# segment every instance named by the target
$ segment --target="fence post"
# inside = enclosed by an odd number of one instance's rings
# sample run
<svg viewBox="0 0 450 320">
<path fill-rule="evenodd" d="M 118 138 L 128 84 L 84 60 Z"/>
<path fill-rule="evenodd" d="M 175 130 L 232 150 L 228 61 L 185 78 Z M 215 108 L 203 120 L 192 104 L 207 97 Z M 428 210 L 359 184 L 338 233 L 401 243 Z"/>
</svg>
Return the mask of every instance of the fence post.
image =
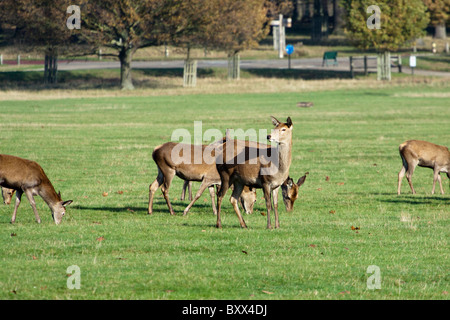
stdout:
<svg viewBox="0 0 450 320">
<path fill-rule="evenodd" d="M 352 79 L 354 78 L 353 65 L 353 57 L 351 56 L 349 57 L 350 71 L 350 75 Z"/>
<path fill-rule="evenodd" d="M 228 58 L 228 79 L 240 80 L 240 58 L 239 54 L 236 53 L 231 55 Z"/>
<path fill-rule="evenodd" d="M 367 76 L 368 74 L 368 64 L 367 57 L 365 54 L 364 59 L 364 75 Z"/>
<path fill-rule="evenodd" d="M 20 65 L 20 60 L 21 58 L 19 53 L 17 56 L 17 65 Z"/>
<path fill-rule="evenodd" d="M 3 56 L 4 55 L 0 54 L 0 65 L 3 65 Z"/>
<path fill-rule="evenodd" d="M 400 53 L 397 58 L 398 60 L 398 72 L 401 73 L 402 73 L 402 61 Z"/>
<path fill-rule="evenodd" d="M 184 65 L 184 82 L 183 86 L 186 87 L 195 87 L 196 85 L 197 66 L 197 62 L 198 61 L 194 60 L 186 59 Z"/>
</svg>

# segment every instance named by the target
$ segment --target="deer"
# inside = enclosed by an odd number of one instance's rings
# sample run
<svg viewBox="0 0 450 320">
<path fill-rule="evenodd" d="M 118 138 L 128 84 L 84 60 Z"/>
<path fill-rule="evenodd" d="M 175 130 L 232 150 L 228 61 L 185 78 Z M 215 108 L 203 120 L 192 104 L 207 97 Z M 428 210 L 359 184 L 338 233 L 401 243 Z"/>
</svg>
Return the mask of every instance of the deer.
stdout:
<svg viewBox="0 0 450 320">
<path fill-rule="evenodd" d="M 11 202 L 13 196 L 15 192 L 15 190 L 13 189 L 5 188 L 1 188 L 2 190 L 2 195 L 4 202 L 5 205 L 9 205 Z"/>
<path fill-rule="evenodd" d="M 294 183 L 294 181 L 289 175 L 286 180 L 281 186 L 283 200 L 287 212 L 291 212 L 293 209 L 294 203 L 298 197 L 299 193 L 299 189 L 306 179 L 306 176 L 310 173 L 308 172 L 299 179 L 298 179 L 297 183 Z"/>
<path fill-rule="evenodd" d="M 275 224 L 275 228 L 279 228 L 278 205 L 278 190 L 288 177 L 291 163 L 292 153 L 292 136 L 293 126 L 291 118 L 289 116 L 285 123 L 278 121 L 275 117 L 271 116 L 272 122 L 275 127 L 267 138 L 271 142 L 275 142 L 277 146 L 275 148 L 270 146 L 248 141 L 244 143 L 237 140 L 225 141 L 222 145 L 221 151 L 217 154 L 216 165 L 221 181 L 221 186 L 217 196 L 217 219 L 216 228 L 222 228 L 221 219 L 221 208 L 222 200 L 228 188 L 232 185 L 234 186 L 230 201 L 240 222 L 241 228 L 248 228 L 240 212 L 238 205 L 238 200 L 245 186 L 263 189 L 267 212 L 267 228 L 271 229 L 270 211 L 272 210 L 271 199 L 271 194 L 274 202 Z"/>
<path fill-rule="evenodd" d="M 66 206 L 71 204 L 73 200 L 62 201 L 60 193 L 56 193 L 55 189 L 42 168 L 37 162 L 10 155 L 0 154 L 0 187 L 15 190 L 16 196 L 15 205 L 11 221 L 11 223 L 15 223 L 18 208 L 21 202 L 21 198 L 24 192 L 35 214 L 36 223 L 42 223 L 37 210 L 34 197 L 38 195 L 46 202 L 52 213 L 52 217 L 56 225 L 60 224 L 66 212 Z"/>
<path fill-rule="evenodd" d="M 211 151 L 211 155 L 214 155 L 214 148 L 215 144 L 207 145 L 193 145 L 171 142 L 167 142 L 155 148 L 152 154 L 152 157 L 156 164 L 158 169 L 158 174 L 156 178 L 149 187 L 149 197 L 148 214 L 151 215 L 153 211 L 153 202 L 154 194 L 160 186 L 171 216 L 175 214 L 169 199 L 169 189 L 172 181 L 175 175 L 184 180 L 184 184 L 188 184 L 192 181 L 199 181 L 201 184 L 195 196 L 183 211 L 183 216 L 185 216 L 207 188 L 209 189 L 214 214 L 216 214 L 214 185 L 220 184 L 220 177 L 216 168 L 214 156 L 208 162 L 203 156 L 209 147 Z M 247 189 L 244 196 L 247 210 L 253 210 L 253 205 L 256 200 L 256 195 L 254 190 Z M 201 155 L 201 159 L 195 159 L 196 153 Z M 184 151 L 188 151 L 190 154 L 185 154 Z M 178 157 L 181 159 L 173 159 Z"/>
<path fill-rule="evenodd" d="M 256 191 L 249 188 L 249 187 L 245 186 L 240 198 L 239 201 L 246 214 L 252 214 L 253 212 L 254 205 L 256 202 Z M 189 201 L 192 201 L 192 181 L 186 181 L 185 179 L 183 186 L 182 192 L 179 200 L 185 200 L 186 190 L 188 191 L 188 197 Z M 214 202 L 214 198 L 215 196 L 214 191 L 214 187 L 210 191 L 213 207 L 214 213 L 216 209 Z"/>
<path fill-rule="evenodd" d="M 433 169 L 434 174 L 433 181 L 432 194 L 436 193 L 435 192 L 436 179 L 439 181 L 441 194 L 444 194 L 440 173 L 441 172 L 445 172 L 450 180 L 450 152 L 447 147 L 434 144 L 426 141 L 416 140 L 409 140 L 399 145 L 399 151 L 402 161 L 403 166 L 398 174 L 398 187 L 397 194 L 401 195 L 401 184 L 406 171 L 406 177 L 413 194 L 416 194 L 412 182 L 412 176 L 416 167 L 416 166 L 425 167 Z"/>
</svg>

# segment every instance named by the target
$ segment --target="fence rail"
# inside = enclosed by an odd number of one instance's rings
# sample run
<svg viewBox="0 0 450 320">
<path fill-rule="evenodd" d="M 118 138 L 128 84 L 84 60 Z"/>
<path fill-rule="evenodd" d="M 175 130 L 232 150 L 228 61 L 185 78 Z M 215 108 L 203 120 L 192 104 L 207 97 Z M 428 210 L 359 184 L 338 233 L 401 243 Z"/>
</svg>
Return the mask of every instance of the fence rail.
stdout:
<svg viewBox="0 0 450 320">
<path fill-rule="evenodd" d="M 351 78 L 355 78 L 354 77 L 355 72 L 362 70 L 366 76 L 369 72 L 377 72 L 378 70 L 377 56 L 370 56 L 364 55 L 366 56 L 349 56 L 350 72 Z M 401 55 L 397 55 L 395 56 L 391 56 L 390 61 L 391 59 L 391 65 L 395 62 L 397 67 L 400 74 L 402 71 L 402 66 Z"/>
</svg>

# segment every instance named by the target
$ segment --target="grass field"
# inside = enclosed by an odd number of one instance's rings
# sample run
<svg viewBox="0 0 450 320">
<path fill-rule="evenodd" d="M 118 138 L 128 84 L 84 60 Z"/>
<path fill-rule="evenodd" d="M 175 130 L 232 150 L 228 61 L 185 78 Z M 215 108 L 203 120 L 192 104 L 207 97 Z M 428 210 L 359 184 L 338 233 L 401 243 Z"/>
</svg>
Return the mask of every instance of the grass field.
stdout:
<svg viewBox="0 0 450 320">
<path fill-rule="evenodd" d="M 42 222 L 36 225 L 31 207 L 24 196 L 15 225 L 9 223 L 14 206 L 0 206 L 0 299 L 449 299 L 449 229 L 450 197 L 449 180 L 443 175 L 445 195 L 431 195 L 432 171 L 418 167 L 413 178 L 417 195 L 412 195 L 405 180 L 402 195 L 396 195 L 397 173 L 402 168 L 397 146 L 406 139 L 422 139 L 450 146 L 449 85 L 441 82 L 438 86 L 425 83 L 420 84 L 320 91 L 208 94 L 136 95 L 93 97 L 74 94 L 56 99 L 52 92 L 38 92 L 36 100 L 0 100 L 0 152 L 35 160 L 43 167 L 56 189 L 61 191 L 64 200 L 74 199 L 61 225 L 53 225 L 49 209 L 41 199 L 35 197 Z M 211 128 L 271 129 L 270 114 L 282 120 L 290 116 L 294 124 L 293 160 L 290 173 L 296 180 L 306 172 L 310 172 L 292 212 L 287 214 L 280 199 L 280 230 L 266 230 L 265 204 L 260 190 L 254 214 L 243 217 L 250 229 L 242 230 L 229 202 L 224 200 L 221 230 L 216 229 L 207 191 L 186 217 L 180 216 L 188 201 L 179 201 L 183 181 L 175 177 L 171 190 L 171 200 L 177 215 L 170 216 L 161 192 L 157 192 L 152 216 L 147 215 L 148 186 L 156 177 L 157 169 L 151 158 L 152 148 L 171 139 L 172 130 L 184 127 L 193 133 L 194 121 L 203 121 L 203 130 Z M 68 266 L 77 265 L 81 272 L 81 289 L 67 289 Z M 379 266 L 382 289 L 370 290 L 367 285 L 370 265 Z M 313 101 L 313 108 L 297 108 L 298 101 Z"/>
</svg>

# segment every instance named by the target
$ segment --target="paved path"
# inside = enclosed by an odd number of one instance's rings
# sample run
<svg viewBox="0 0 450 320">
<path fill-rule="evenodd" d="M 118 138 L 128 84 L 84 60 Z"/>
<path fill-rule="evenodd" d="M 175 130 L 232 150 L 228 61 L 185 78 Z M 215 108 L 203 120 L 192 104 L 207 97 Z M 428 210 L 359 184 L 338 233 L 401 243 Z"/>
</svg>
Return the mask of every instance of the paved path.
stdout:
<svg viewBox="0 0 450 320">
<path fill-rule="evenodd" d="M 291 59 L 291 69 L 339 71 L 349 71 L 349 57 L 338 58 L 338 66 L 322 66 L 322 58 Z M 86 61 L 75 60 L 71 61 L 63 61 L 58 63 L 58 70 L 102 69 L 114 68 L 115 69 L 120 68 L 120 61 Z M 283 59 L 263 60 L 241 60 L 241 69 L 288 69 L 288 58 Z M 160 69 L 183 68 L 184 60 L 163 60 L 161 61 L 132 61 L 132 68 L 145 69 Z M 198 68 L 227 68 L 227 60 L 198 60 Z M 415 70 L 414 74 L 419 75 L 439 76 L 450 77 L 450 72 L 443 72 L 423 70 Z M 403 73 L 411 74 L 411 70 L 408 66 L 403 66 Z M 391 72 L 398 72 L 397 68 L 393 67 Z"/>
</svg>

